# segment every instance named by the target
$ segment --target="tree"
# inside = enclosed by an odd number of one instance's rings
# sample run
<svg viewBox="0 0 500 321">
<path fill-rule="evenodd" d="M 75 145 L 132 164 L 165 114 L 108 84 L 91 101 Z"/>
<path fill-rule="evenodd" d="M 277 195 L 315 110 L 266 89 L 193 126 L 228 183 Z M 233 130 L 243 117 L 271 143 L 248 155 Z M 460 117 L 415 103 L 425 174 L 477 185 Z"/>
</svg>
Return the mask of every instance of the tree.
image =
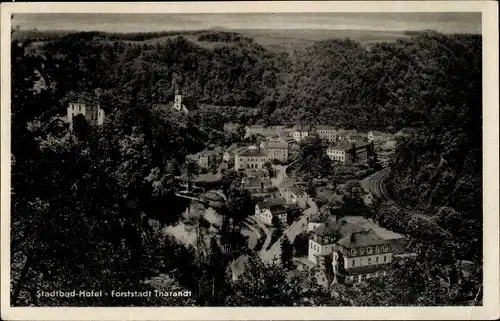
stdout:
<svg viewBox="0 0 500 321">
<path fill-rule="evenodd" d="M 300 150 L 297 159 L 297 168 L 299 172 L 312 177 L 315 178 L 328 175 L 330 171 L 332 162 L 326 153 L 326 147 L 317 134 L 311 134 L 302 141 L 300 145 Z"/>
<path fill-rule="evenodd" d="M 232 286 L 233 295 L 227 297 L 225 304 L 228 306 L 288 306 L 315 306 L 322 305 L 327 306 L 336 304 L 335 300 L 326 292 L 314 283 L 308 287 L 304 287 L 302 277 L 288 278 L 285 272 L 281 266 L 263 263 L 258 257 L 251 256 L 244 273 Z"/>
<path fill-rule="evenodd" d="M 355 215 L 364 216 L 367 212 L 367 208 L 364 202 L 363 198 L 364 192 L 359 182 L 355 181 L 350 181 L 345 184 L 343 191 L 342 200 L 343 201 L 342 206 L 339 211 L 342 215 Z"/>
<path fill-rule="evenodd" d="M 302 232 L 295 237 L 293 245 L 295 254 L 295 256 L 305 256 L 308 254 L 309 242 L 309 234 L 306 232 Z"/>
<path fill-rule="evenodd" d="M 293 260 L 293 246 L 286 235 L 284 235 L 281 240 L 281 262 L 282 266 L 286 269 L 290 269 L 292 267 L 293 263 L 292 258 Z"/>
<path fill-rule="evenodd" d="M 274 169 L 272 163 L 269 161 L 268 161 L 264 163 L 263 168 L 268 172 L 270 177 L 274 177 L 275 175 Z"/>
<path fill-rule="evenodd" d="M 90 129 L 90 127 L 86 119 L 83 115 L 79 114 L 73 118 L 73 131 L 76 137 L 81 140 L 86 140 L 88 137 Z"/>
</svg>

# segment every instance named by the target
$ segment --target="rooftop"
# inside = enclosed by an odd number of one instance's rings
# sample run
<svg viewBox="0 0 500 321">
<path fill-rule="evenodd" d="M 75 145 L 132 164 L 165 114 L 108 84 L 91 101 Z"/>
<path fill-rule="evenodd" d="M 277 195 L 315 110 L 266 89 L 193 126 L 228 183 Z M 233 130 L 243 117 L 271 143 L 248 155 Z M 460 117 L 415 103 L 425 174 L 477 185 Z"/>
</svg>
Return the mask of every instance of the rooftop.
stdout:
<svg viewBox="0 0 500 321">
<path fill-rule="evenodd" d="M 340 130 L 337 130 L 337 135 L 342 135 L 340 136 L 346 135 L 351 131 L 343 129 L 338 129 Z"/>
<path fill-rule="evenodd" d="M 291 192 L 296 195 L 299 196 L 305 195 L 305 193 L 300 187 L 296 186 L 292 186 L 290 189 Z"/>
<path fill-rule="evenodd" d="M 337 221 L 334 220 L 334 217 L 330 216 L 323 219 L 320 218 L 316 219 L 317 223 L 326 223 L 320 226 L 313 230 L 314 233 L 321 236 L 331 235 L 335 235 L 340 234 L 340 237 L 343 237 L 351 233 L 356 232 L 360 232 L 364 230 L 360 227 L 345 221 L 345 220 L 341 219 Z"/>
<path fill-rule="evenodd" d="M 277 205 L 285 205 L 286 203 L 286 201 L 284 199 L 280 198 L 266 198 L 266 199 L 258 203 L 259 208 L 269 208 L 270 206 Z"/>
<path fill-rule="evenodd" d="M 401 239 L 405 237 L 402 235 L 386 229 L 380 226 L 372 221 L 361 216 L 347 216 L 343 218 L 348 222 L 359 226 L 367 230 L 372 230 L 380 237 L 386 240 Z"/>
<path fill-rule="evenodd" d="M 351 130 L 349 133 L 349 135 L 360 135 L 365 136 L 368 135 L 364 132 L 359 132 L 356 130 Z"/>
<path fill-rule="evenodd" d="M 297 125 L 294 129 L 297 131 L 307 131 L 311 130 L 311 126 L 309 125 Z"/>
<path fill-rule="evenodd" d="M 270 149 L 288 149 L 288 144 L 285 142 L 271 141 L 267 143 L 267 148 Z"/>
<path fill-rule="evenodd" d="M 390 134 L 379 131 L 374 130 L 369 132 L 372 133 L 373 136 L 390 136 L 388 135 Z"/>
<path fill-rule="evenodd" d="M 346 143 L 335 146 L 331 146 L 327 149 L 336 150 L 347 150 L 352 149 L 353 145 L 355 149 L 360 148 L 366 147 L 370 145 L 370 143 L 358 142 L 349 142 L 351 143 Z"/>
<path fill-rule="evenodd" d="M 280 191 L 281 190 L 285 190 L 292 187 L 293 185 L 294 187 L 294 183 L 292 181 L 288 180 L 284 180 L 279 186 Z"/>
<path fill-rule="evenodd" d="M 230 267 L 234 277 L 237 278 L 243 274 L 244 273 L 249 260 L 249 256 L 247 255 L 242 255 L 239 257 L 231 263 Z"/>
<path fill-rule="evenodd" d="M 367 231 L 353 232 L 347 235 L 336 243 L 348 249 L 355 248 L 359 248 L 383 244 L 387 244 L 387 241 L 378 236 L 372 229 Z"/>
<path fill-rule="evenodd" d="M 242 179 L 242 183 L 244 187 L 252 187 L 259 188 L 261 187 L 261 183 L 264 183 L 264 186 L 268 186 L 270 183 L 270 179 L 264 179 L 256 177 L 252 178 L 244 178 Z"/>
<path fill-rule="evenodd" d="M 288 206 L 287 207 L 285 200 L 283 200 L 278 198 L 275 198 L 271 199 L 267 199 L 264 201 L 258 203 L 259 208 L 262 209 L 268 209 L 270 210 L 272 214 L 276 214 L 285 213 L 290 211 L 294 209 Z"/>
<path fill-rule="evenodd" d="M 238 147 L 239 146 L 235 143 L 232 144 L 232 145 L 228 147 L 227 152 L 229 153 L 237 149 Z"/>
<path fill-rule="evenodd" d="M 249 147 L 244 150 L 240 151 L 239 150 L 237 155 L 247 157 L 255 156 L 256 157 L 266 157 L 267 155 L 265 152 L 256 147 L 254 148 Z"/>
<path fill-rule="evenodd" d="M 330 130 L 334 131 L 335 130 L 334 126 L 324 125 L 318 125 L 315 127 L 319 130 Z"/>
</svg>

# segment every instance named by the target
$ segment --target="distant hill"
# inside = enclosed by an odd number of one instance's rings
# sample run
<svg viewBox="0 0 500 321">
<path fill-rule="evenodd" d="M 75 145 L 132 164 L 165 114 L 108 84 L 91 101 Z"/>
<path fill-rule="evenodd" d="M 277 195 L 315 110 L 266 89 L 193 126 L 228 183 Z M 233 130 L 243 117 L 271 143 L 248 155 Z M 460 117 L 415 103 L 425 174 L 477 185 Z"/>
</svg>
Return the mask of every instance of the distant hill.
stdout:
<svg viewBox="0 0 500 321">
<path fill-rule="evenodd" d="M 258 107 L 262 112 L 257 116 L 262 123 L 321 123 L 353 128 L 387 130 L 390 125 L 399 128 L 420 126 L 426 122 L 429 114 L 437 105 L 456 104 L 473 100 L 469 94 L 475 84 L 461 81 L 463 74 L 481 73 L 481 35 L 445 35 L 429 31 L 419 32 L 393 32 L 346 30 L 306 30 L 300 29 L 233 31 L 196 30 L 143 33 L 106 33 L 102 32 L 58 33 L 37 33 L 32 36 L 42 44 L 34 47 L 36 51 L 46 51 L 66 59 L 65 67 L 73 90 L 100 88 L 121 92 L 142 89 L 157 102 L 170 102 L 173 97 L 174 87 L 178 85 L 186 97 L 202 105 Z"/>
</svg>

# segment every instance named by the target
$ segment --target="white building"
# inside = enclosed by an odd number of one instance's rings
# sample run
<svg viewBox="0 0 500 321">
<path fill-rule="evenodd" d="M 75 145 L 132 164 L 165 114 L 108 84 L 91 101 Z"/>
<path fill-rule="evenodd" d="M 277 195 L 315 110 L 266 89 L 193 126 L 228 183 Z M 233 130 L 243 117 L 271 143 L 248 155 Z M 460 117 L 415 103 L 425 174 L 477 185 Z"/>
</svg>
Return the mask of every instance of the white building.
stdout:
<svg viewBox="0 0 500 321">
<path fill-rule="evenodd" d="M 295 141 L 299 142 L 305 138 L 309 136 L 310 130 L 310 126 L 298 126 L 293 130 L 292 134 Z"/>
<path fill-rule="evenodd" d="M 318 125 L 316 131 L 320 138 L 325 140 L 331 143 L 337 142 L 338 138 L 337 131 L 334 127 L 325 125 Z"/>
<path fill-rule="evenodd" d="M 187 114 L 189 111 L 183 103 L 182 105 L 182 96 L 179 91 L 180 90 L 176 90 L 174 100 L 174 104 L 173 102 L 172 108 L 176 110 Z"/>
<path fill-rule="evenodd" d="M 282 197 L 286 200 L 287 203 L 292 204 L 296 204 L 301 208 L 306 208 L 308 200 L 308 195 L 299 187 L 295 185 L 291 185 L 290 187 L 282 189 L 279 189 L 280 195 Z"/>
<path fill-rule="evenodd" d="M 389 241 L 382 238 L 372 230 L 365 230 L 365 231 L 350 233 L 335 243 L 333 249 L 333 266 L 335 274 L 345 276 L 346 282 L 355 281 L 360 281 L 365 278 L 370 278 L 386 273 L 386 269 L 390 266 L 393 258 L 393 253 Z"/>
<path fill-rule="evenodd" d="M 318 216 L 310 219 L 308 225 L 308 229 L 312 230 L 311 236 L 309 242 L 308 259 L 316 265 L 318 262 L 318 257 L 332 254 L 335 242 L 339 240 L 343 236 L 355 231 L 362 231 L 363 229 L 353 224 L 347 222 L 342 219 L 337 221 L 334 216 Z"/>
<path fill-rule="evenodd" d="M 255 205 L 255 215 L 263 222 L 268 225 L 272 225 L 273 216 L 277 216 L 282 225 L 288 225 L 288 216 L 293 209 L 286 206 L 282 200 L 278 199 L 267 199 Z"/>
<path fill-rule="evenodd" d="M 81 102 L 71 102 L 67 108 L 67 118 L 69 122 L 71 131 L 73 128 L 73 120 L 75 116 L 80 115 L 84 116 L 87 121 L 90 125 L 101 125 L 104 123 L 105 115 L 104 111 L 97 105 L 92 104 L 88 104 Z"/>
<path fill-rule="evenodd" d="M 288 158 L 289 148 L 289 144 L 283 139 L 279 137 L 272 137 L 262 144 L 262 148 L 266 150 L 269 160 L 271 160 L 275 159 L 281 161 L 286 161 Z"/>
<path fill-rule="evenodd" d="M 264 164 L 268 159 L 267 152 L 264 151 L 255 146 L 251 146 L 235 154 L 235 170 L 256 169 L 262 169 Z"/>
<path fill-rule="evenodd" d="M 374 142 L 378 142 L 386 140 L 391 135 L 386 133 L 378 131 L 370 131 L 367 137 L 369 142 L 376 141 Z"/>
<path fill-rule="evenodd" d="M 330 159 L 334 161 L 338 162 L 342 164 L 347 164 L 367 159 L 371 151 L 371 143 L 353 142 L 350 143 L 345 143 L 340 145 L 328 147 L 326 152 Z"/>
</svg>

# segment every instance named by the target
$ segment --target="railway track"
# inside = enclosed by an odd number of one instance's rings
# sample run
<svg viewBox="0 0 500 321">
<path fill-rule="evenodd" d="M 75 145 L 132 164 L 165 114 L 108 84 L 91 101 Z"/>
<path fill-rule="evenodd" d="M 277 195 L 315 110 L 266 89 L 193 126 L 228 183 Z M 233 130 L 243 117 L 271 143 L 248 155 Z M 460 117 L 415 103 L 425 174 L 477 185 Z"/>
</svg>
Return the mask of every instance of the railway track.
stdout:
<svg viewBox="0 0 500 321">
<path fill-rule="evenodd" d="M 374 174 L 368 179 L 367 186 L 369 191 L 373 196 L 377 198 L 382 199 L 393 202 L 398 209 L 409 213 L 413 216 L 421 219 L 431 223 L 441 232 L 449 236 L 452 236 L 452 234 L 434 222 L 433 218 L 423 214 L 416 212 L 401 205 L 398 201 L 394 199 L 390 193 L 387 188 L 386 181 L 389 176 L 390 172 L 390 168 L 386 168 Z"/>
</svg>

